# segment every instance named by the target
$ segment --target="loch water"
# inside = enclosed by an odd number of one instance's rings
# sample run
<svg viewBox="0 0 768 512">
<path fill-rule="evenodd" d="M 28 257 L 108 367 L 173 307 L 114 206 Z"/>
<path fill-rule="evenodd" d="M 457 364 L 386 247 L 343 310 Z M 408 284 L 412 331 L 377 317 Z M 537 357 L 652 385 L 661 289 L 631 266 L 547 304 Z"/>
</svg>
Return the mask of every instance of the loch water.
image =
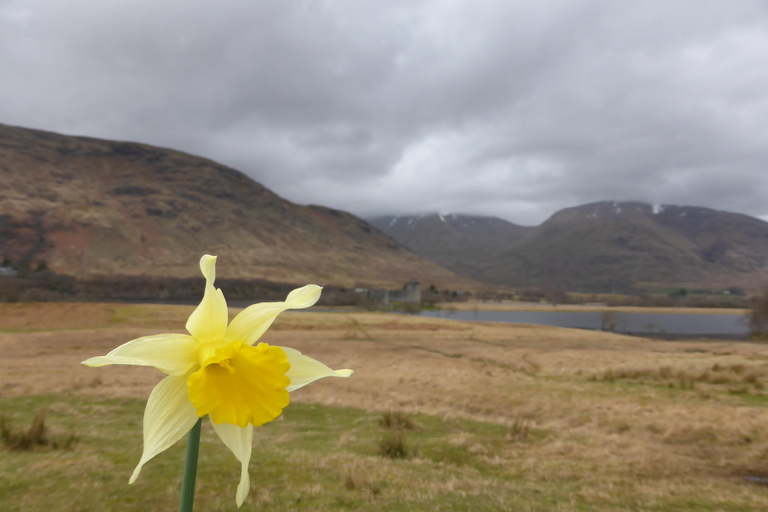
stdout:
<svg viewBox="0 0 768 512">
<path fill-rule="evenodd" d="M 468 311 L 439 310 L 421 312 L 420 316 L 467 321 L 498 322 L 543 325 L 572 328 L 609 331 L 625 334 L 670 339 L 698 338 L 745 339 L 749 334 L 748 318 L 740 314 L 638 313 L 613 311 L 609 310 L 601 312 L 547 311 Z"/>
</svg>

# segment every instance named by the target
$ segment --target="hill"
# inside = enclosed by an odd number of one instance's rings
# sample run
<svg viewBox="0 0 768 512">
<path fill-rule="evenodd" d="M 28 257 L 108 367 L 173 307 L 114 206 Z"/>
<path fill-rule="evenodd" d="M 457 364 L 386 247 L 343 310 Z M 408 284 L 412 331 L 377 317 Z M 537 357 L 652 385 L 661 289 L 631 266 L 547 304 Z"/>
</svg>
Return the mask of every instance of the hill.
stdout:
<svg viewBox="0 0 768 512">
<path fill-rule="evenodd" d="M 280 282 L 349 285 L 362 284 L 398 286 L 413 278 L 442 287 L 471 288 L 473 283 L 413 254 L 366 222 L 346 212 L 318 206 L 300 206 L 283 199 L 241 173 L 209 160 L 176 151 L 141 144 L 68 136 L 0 124 L 0 257 L 17 265 L 34 267 L 44 261 L 51 270 L 84 278 L 98 274 L 179 277 L 199 277 L 198 261 L 203 252 L 222 256 L 218 270 L 220 277 L 265 279 Z"/>
<path fill-rule="evenodd" d="M 478 262 L 484 261 L 489 254 L 497 252 L 499 248 L 512 245 L 534 228 L 519 226 L 498 218 L 452 214 L 443 215 L 435 214 L 412 216 L 385 216 L 369 219 L 370 223 L 421 256 L 463 275 L 471 276 L 477 273 Z"/>
<path fill-rule="evenodd" d="M 483 254 L 465 259 L 465 247 L 456 252 L 459 261 L 454 265 L 446 255 L 441 261 L 449 268 L 473 278 L 498 285 L 526 287 L 531 286 L 594 292 L 631 291 L 676 287 L 697 288 L 718 288 L 739 287 L 749 290 L 758 290 L 768 279 L 768 223 L 745 215 L 691 206 L 656 206 L 634 202 L 599 202 L 560 210 L 538 227 L 528 229 L 523 235 L 512 241 L 501 237 L 496 245 L 491 238 L 483 247 Z M 433 257 L 429 252 L 405 242 L 406 238 L 397 232 L 384 227 L 384 231 L 425 257 Z M 461 246 L 466 239 L 457 236 L 453 239 Z"/>
</svg>

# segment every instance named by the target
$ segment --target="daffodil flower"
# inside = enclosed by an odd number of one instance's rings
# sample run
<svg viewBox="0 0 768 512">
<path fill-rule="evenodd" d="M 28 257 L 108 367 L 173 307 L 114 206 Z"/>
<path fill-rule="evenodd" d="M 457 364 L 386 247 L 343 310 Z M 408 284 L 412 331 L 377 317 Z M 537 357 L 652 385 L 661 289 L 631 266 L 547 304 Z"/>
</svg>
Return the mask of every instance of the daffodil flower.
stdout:
<svg viewBox="0 0 768 512">
<path fill-rule="evenodd" d="M 134 483 L 145 463 L 181 439 L 205 414 L 209 416 L 215 432 L 241 463 L 241 478 L 237 490 L 236 501 L 238 508 L 247 496 L 250 484 L 248 470 L 252 447 L 253 427 L 276 419 L 289 402 L 290 392 L 323 377 L 349 377 L 352 370 L 334 370 L 294 349 L 256 343 L 280 313 L 288 309 L 310 308 L 320 298 L 321 288 L 315 285 L 308 285 L 292 291 L 284 302 L 254 304 L 242 311 L 228 324 L 227 304 L 221 290 L 214 288 L 216 256 L 204 255 L 199 264 L 206 281 L 204 297 L 185 325 L 189 334 L 161 334 L 139 338 L 124 344 L 103 356 L 87 359 L 83 364 L 94 367 L 116 364 L 153 366 L 167 375 L 153 390 L 147 402 L 143 423 L 144 444 L 142 456 L 129 481 Z"/>
</svg>

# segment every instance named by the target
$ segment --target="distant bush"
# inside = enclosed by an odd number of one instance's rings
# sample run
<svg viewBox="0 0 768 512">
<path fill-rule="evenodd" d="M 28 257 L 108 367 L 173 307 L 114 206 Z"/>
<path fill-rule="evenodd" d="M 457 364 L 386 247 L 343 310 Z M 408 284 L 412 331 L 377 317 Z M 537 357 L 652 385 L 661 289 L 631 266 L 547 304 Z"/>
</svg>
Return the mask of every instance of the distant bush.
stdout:
<svg viewBox="0 0 768 512">
<path fill-rule="evenodd" d="M 421 304 L 413 302 L 403 302 L 395 301 L 390 304 L 391 310 L 401 312 L 415 314 L 421 312 Z"/>
<path fill-rule="evenodd" d="M 393 432 L 383 438 L 379 444 L 379 451 L 380 455 L 393 459 L 403 459 L 409 457 L 411 454 L 411 450 L 407 445 L 401 432 Z"/>
<path fill-rule="evenodd" d="M 68 449 L 78 442 L 79 438 L 72 434 L 66 434 L 59 436 L 50 436 L 46 424 L 46 409 L 41 409 L 36 415 L 28 429 L 15 429 L 10 419 L 5 416 L 0 416 L 0 437 L 7 449 L 19 451 L 31 450 L 40 447 L 47 447 L 55 449 Z"/>
<path fill-rule="evenodd" d="M 49 270 L 42 270 L 23 277 L 0 276 L 0 302 L 37 302 L 71 300 L 130 301 L 168 301 L 191 302 L 198 301 L 204 290 L 204 284 L 200 278 L 183 278 L 148 276 L 112 276 L 96 275 L 86 279 L 79 279 L 72 276 L 55 273 Z M 284 300 L 287 294 L 299 285 L 288 283 L 280 283 L 259 279 L 223 279 L 216 280 L 229 300 L 260 301 L 275 301 Z"/>
<path fill-rule="evenodd" d="M 432 306 L 438 303 L 457 302 L 467 302 L 473 295 L 469 292 L 444 289 L 446 290 L 440 290 L 438 289 L 432 284 L 426 288 L 422 288 L 421 293 L 421 299 L 422 305 Z"/>
<path fill-rule="evenodd" d="M 481 301 L 495 302 L 511 300 L 527 302 L 557 304 L 591 304 L 598 303 L 616 307 L 685 307 L 708 308 L 749 308 L 749 302 L 740 289 L 731 287 L 726 293 L 709 290 L 706 294 L 699 291 L 679 288 L 654 294 L 650 293 L 637 293 L 632 295 L 622 294 L 606 294 L 567 292 L 560 290 L 549 290 L 534 288 L 527 288 L 509 292 L 499 291 L 482 291 L 477 293 L 475 298 Z"/>
<path fill-rule="evenodd" d="M 761 294 L 752 298 L 751 305 L 751 312 L 749 316 L 749 323 L 751 331 L 751 337 L 754 339 L 768 339 L 768 287 L 766 287 Z"/>
<path fill-rule="evenodd" d="M 604 300 L 596 300 L 593 302 L 602 302 L 609 306 L 640 307 L 680 307 L 703 308 L 744 308 L 748 307 L 748 302 L 745 297 L 729 295 L 694 295 L 690 293 L 683 295 L 678 293 L 674 294 L 643 294 L 634 296 L 620 295 L 599 296 Z"/>
<path fill-rule="evenodd" d="M 379 418 L 379 425 L 388 430 L 411 430 L 415 428 L 415 426 L 413 422 L 407 414 L 400 411 L 388 411 Z"/>
<path fill-rule="evenodd" d="M 44 268 L 23 277 L 0 276 L 0 302 L 42 302 L 76 300 L 163 302 L 196 302 L 203 293 L 205 283 L 199 278 L 183 278 L 152 276 L 117 276 L 95 275 L 83 280 L 69 275 L 58 274 Z M 235 279 L 221 278 L 216 281 L 229 301 L 282 301 L 290 291 L 302 285 L 295 283 L 274 282 L 261 279 Z M 334 285 L 324 287 L 318 306 L 349 306 L 372 310 L 383 309 L 415 313 L 421 310 L 421 304 L 394 302 L 383 308 L 380 301 L 371 299 L 368 293 L 360 292 L 355 289 Z M 422 305 L 430 307 L 439 302 L 466 301 L 471 294 L 450 290 L 438 290 L 433 286 L 422 293 Z"/>
<path fill-rule="evenodd" d="M 14 277 L 0 276 L 0 302 L 19 302 L 21 296 L 24 289 L 22 280 Z"/>
<path fill-rule="evenodd" d="M 512 424 L 508 433 L 509 438 L 515 441 L 524 441 L 529 439 L 530 433 L 530 428 L 528 424 L 525 420 L 517 419 Z"/>
<path fill-rule="evenodd" d="M 521 301 L 528 302 L 540 302 L 546 298 L 546 292 L 542 290 L 533 288 L 528 288 L 522 290 L 517 294 L 516 299 Z"/>
</svg>

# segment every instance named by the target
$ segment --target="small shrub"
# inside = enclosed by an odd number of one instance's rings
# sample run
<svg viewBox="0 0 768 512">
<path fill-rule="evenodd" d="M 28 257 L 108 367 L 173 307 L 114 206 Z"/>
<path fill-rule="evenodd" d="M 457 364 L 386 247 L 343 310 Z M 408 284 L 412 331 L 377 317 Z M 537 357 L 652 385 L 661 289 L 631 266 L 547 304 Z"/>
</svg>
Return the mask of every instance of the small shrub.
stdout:
<svg viewBox="0 0 768 512">
<path fill-rule="evenodd" d="M 669 379 L 673 377 L 673 371 L 671 367 L 667 366 L 663 366 L 658 369 L 657 374 L 659 379 L 664 380 L 665 380 Z"/>
<path fill-rule="evenodd" d="M 743 373 L 746 369 L 746 367 L 742 364 L 733 364 L 729 367 L 733 373 L 739 374 Z"/>
<path fill-rule="evenodd" d="M 743 376 L 742 378 L 743 382 L 751 384 L 758 384 L 760 375 L 753 371 L 751 371 Z"/>
<path fill-rule="evenodd" d="M 768 339 L 768 287 L 766 287 L 760 295 L 752 298 L 751 303 L 751 311 L 749 315 L 749 322 L 751 333 L 751 338 L 759 340 L 764 340 Z"/>
<path fill-rule="evenodd" d="M 625 433 L 631 430 L 631 427 L 629 423 L 625 422 L 621 422 L 615 425 L 615 432 L 621 434 L 621 433 Z"/>
<path fill-rule="evenodd" d="M 7 449 L 21 451 L 30 450 L 41 447 L 49 447 L 53 449 L 69 449 L 79 441 L 79 437 L 73 434 L 66 434 L 54 436 L 49 436 L 46 424 L 46 419 L 47 411 L 42 408 L 35 416 L 30 426 L 26 431 L 23 429 L 15 429 L 10 419 L 5 416 L 0 416 L 0 437 Z"/>
<path fill-rule="evenodd" d="M 0 418 L 0 435 L 6 447 L 12 450 L 28 450 L 38 446 L 47 446 L 50 442 L 46 434 L 46 427 L 45 423 L 46 413 L 45 409 L 41 409 L 35 416 L 29 429 L 25 431 L 15 429 L 10 419 L 4 416 Z"/>
<path fill-rule="evenodd" d="M 350 491 L 358 490 L 369 493 L 373 501 L 381 492 L 381 485 L 371 480 L 364 475 L 362 475 L 357 472 L 348 472 L 345 478 L 344 483 L 345 488 Z"/>
<path fill-rule="evenodd" d="M 70 449 L 80 441 L 79 436 L 70 433 L 59 436 L 52 436 L 50 443 L 51 448 L 59 450 L 66 450 Z"/>
<path fill-rule="evenodd" d="M 400 411 L 390 411 L 382 414 L 379 420 L 379 425 L 388 430 L 412 430 L 416 427 L 408 415 Z"/>
<path fill-rule="evenodd" d="M 518 419 L 514 422 L 510 428 L 508 435 L 509 438 L 515 441 L 524 441 L 528 439 L 529 435 L 529 427 L 527 422 Z"/>
<path fill-rule="evenodd" d="M 418 314 L 421 310 L 421 303 L 405 302 L 399 302 L 397 301 L 390 304 L 390 308 L 395 311 L 399 311 L 412 314 Z"/>
<path fill-rule="evenodd" d="M 735 381 L 730 375 L 726 374 L 719 374 L 711 377 L 709 381 L 710 383 L 718 385 L 730 384 Z"/>
<path fill-rule="evenodd" d="M 379 445 L 379 454 L 392 459 L 402 459 L 407 458 L 410 454 L 410 450 L 407 445 L 401 432 L 393 432 L 383 438 Z"/>
</svg>

